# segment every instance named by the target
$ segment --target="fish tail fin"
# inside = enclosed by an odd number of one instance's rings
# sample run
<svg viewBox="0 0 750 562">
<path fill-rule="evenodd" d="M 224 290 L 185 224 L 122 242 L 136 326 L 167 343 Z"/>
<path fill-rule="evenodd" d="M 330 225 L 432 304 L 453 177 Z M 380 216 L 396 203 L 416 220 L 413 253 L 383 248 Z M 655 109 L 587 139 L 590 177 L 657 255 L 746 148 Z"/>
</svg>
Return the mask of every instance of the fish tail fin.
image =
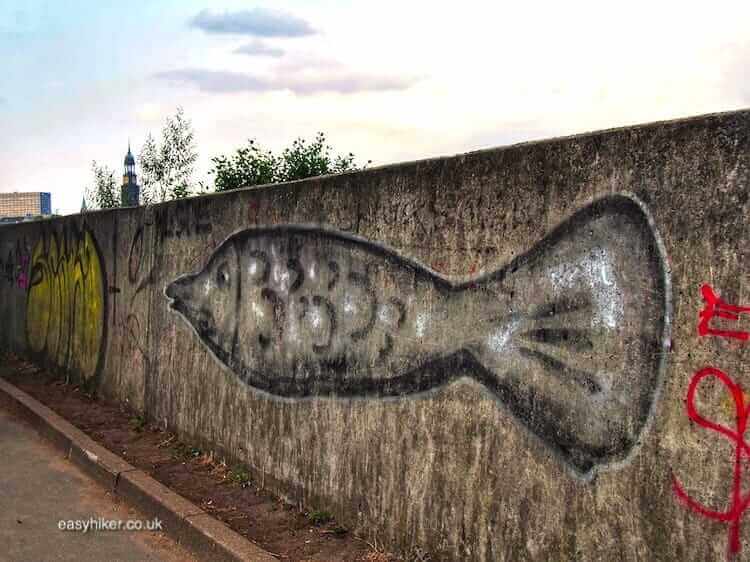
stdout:
<svg viewBox="0 0 750 562">
<path fill-rule="evenodd" d="M 474 295 L 476 311 L 482 311 L 488 320 L 475 322 L 477 330 L 466 348 L 480 366 L 475 376 L 536 434 L 553 444 L 577 471 L 586 473 L 596 466 L 624 458 L 635 445 L 650 416 L 659 386 L 669 339 L 671 308 L 670 279 L 663 245 L 645 208 L 634 198 L 619 195 L 603 198 L 574 215 L 527 253 L 513 260 L 507 267 L 463 284 L 467 303 Z"/>
</svg>

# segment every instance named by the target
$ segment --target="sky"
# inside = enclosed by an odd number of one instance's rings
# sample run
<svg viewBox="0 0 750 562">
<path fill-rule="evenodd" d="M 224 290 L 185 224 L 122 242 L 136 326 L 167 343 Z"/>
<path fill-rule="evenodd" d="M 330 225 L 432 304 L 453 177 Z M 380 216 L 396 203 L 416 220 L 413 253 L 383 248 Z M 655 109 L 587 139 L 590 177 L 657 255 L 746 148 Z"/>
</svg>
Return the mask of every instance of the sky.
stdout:
<svg viewBox="0 0 750 562">
<path fill-rule="evenodd" d="M 158 135 L 165 119 L 182 106 L 195 131 L 199 158 L 195 179 L 209 180 L 210 158 L 233 151 L 250 139 L 278 151 L 298 137 L 311 138 L 322 130 L 335 150 L 380 165 L 621 126 L 750 107 L 750 2 L 631 1 L 627 2 L 539 2 L 379 0 L 373 1 L 292 0 L 288 1 L 178 0 L 84 1 L 0 0 L 0 191 L 51 191 L 53 209 L 63 214 L 79 211 L 84 188 L 92 182 L 91 161 L 108 165 L 120 173 L 129 138 L 136 156 L 147 134 Z"/>
</svg>

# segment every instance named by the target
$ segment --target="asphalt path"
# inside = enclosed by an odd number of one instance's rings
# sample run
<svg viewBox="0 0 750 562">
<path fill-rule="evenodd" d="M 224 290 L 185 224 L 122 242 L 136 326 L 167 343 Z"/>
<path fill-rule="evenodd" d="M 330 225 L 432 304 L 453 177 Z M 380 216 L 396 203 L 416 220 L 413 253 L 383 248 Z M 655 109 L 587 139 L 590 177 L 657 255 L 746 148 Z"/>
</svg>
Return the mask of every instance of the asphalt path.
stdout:
<svg viewBox="0 0 750 562">
<path fill-rule="evenodd" d="M 145 526 L 155 522 L 128 506 L 87 476 L 23 422 L 0 408 L 0 561 L 25 562 L 74 562 L 147 562 L 155 561 L 174 562 L 197 562 L 195 558 L 162 532 L 145 530 L 104 530 L 102 523 L 109 527 L 118 525 Z M 80 530 L 62 530 L 61 527 L 78 527 Z"/>
</svg>

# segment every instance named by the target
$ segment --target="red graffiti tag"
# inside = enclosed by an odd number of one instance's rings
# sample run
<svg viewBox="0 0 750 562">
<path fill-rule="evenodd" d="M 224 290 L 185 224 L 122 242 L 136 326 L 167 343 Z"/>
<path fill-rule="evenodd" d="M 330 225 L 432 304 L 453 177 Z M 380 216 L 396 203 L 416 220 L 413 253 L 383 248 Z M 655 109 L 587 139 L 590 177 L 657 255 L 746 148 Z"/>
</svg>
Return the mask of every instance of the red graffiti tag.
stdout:
<svg viewBox="0 0 750 562">
<path fill-rule="evenodd" d="M 744 436 L 747 425 L 750 405 L 745 403 L 745 396 L 740 386 L 721 370 L 711 367 L 706 367 L 695 373 L 688 388 L 686 401 L 688 417 L 700 426 L 720 433 L 735 444 L 733 481 L 730 504 L 726 511 L 717 511 L 707 508 L 690 497 L 683 489 L 677 478 L 673 476 L 673 489 L 678 498 L 691 510 L 707 518 L 729 523 L 729 552 L 731 557 L 740 551 L 740 519 L 750 503 L 750 492 L 743 497 L 741 492 L 742 466 L 743 458 L 750 459 L 750 448 Z M 715 377 L 727 388 L 734 402 L 736 415 L 734 428 L 710 421 L 699 414 L 695 405 L 695 397 L 699 383 L 707 377 Z"/>
<path fill-rule="evenodd" d="M 727 303 L 717 296 L 710 285 L 704 284 L 701 288 L 701 292 L 706 305 L 699 314 L 698 332 L 700 336 L 712 335 L 722 337 L 739 339 L 745 341 L 750 339 L 750 333 L 743 331 L 726 330 L 711 328 L 709 324 L 713 317 L 737 321 L 740 313 L 750 313 L 750 307 L 731 305 Z"/>
<path fill-rule="evenodd" d="M 28 267 L 30 259 L 28 255 L 22 255 L 20 258 L 20 269 L 17 280 L 17 287 L 20 289 L 24 289 L 28 288 L 29 281 L 28 280 Z"/>
</svg>

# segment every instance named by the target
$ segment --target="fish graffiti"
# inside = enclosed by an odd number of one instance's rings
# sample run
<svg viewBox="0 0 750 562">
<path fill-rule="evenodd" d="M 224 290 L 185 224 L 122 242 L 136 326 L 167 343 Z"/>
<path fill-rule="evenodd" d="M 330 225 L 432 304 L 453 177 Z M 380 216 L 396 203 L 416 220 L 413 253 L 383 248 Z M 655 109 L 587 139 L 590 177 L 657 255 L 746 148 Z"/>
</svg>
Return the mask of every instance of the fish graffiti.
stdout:
<svg viewBox="0 0 750 562">
<path fill-rule="evenodd" d="M 103 358 L 106 323 L 105 318 L 105 289 L 104 270 L 99 250 L 89 229 L 78 230 L 70 224 L 58 237 L 57 231 L 43 235 L 33 249 L 30 267 L 30 279 L 26 307 L 26 337 L 30 350 L 62 368 L 79 374 L 88 382 L 98 371 Z"/>
<path fill-rule="evenodd" d="M 448 278 L 380 244 L 337 231 L 299 224 L 251 228 L 234 234 L 217 247 L 199 272 L 183 275 L 164 288 L 171 306 L 223 365 L 252 388 L 278 398 L 404 398 L 434 390 L 465 376 L 478 382 L 528 430 L 557 452 L 578 477 L 590 477 L 597 468 L 624 460 L 634 448 L 649 419 L 659 388 L 670 334 L 671 288 L 663 244 L 644 205 L 630 195 L 612 195 L 594 202 L 574 214 L 532 248 L 495 271 L 461 279 Z"/>
</svg>

